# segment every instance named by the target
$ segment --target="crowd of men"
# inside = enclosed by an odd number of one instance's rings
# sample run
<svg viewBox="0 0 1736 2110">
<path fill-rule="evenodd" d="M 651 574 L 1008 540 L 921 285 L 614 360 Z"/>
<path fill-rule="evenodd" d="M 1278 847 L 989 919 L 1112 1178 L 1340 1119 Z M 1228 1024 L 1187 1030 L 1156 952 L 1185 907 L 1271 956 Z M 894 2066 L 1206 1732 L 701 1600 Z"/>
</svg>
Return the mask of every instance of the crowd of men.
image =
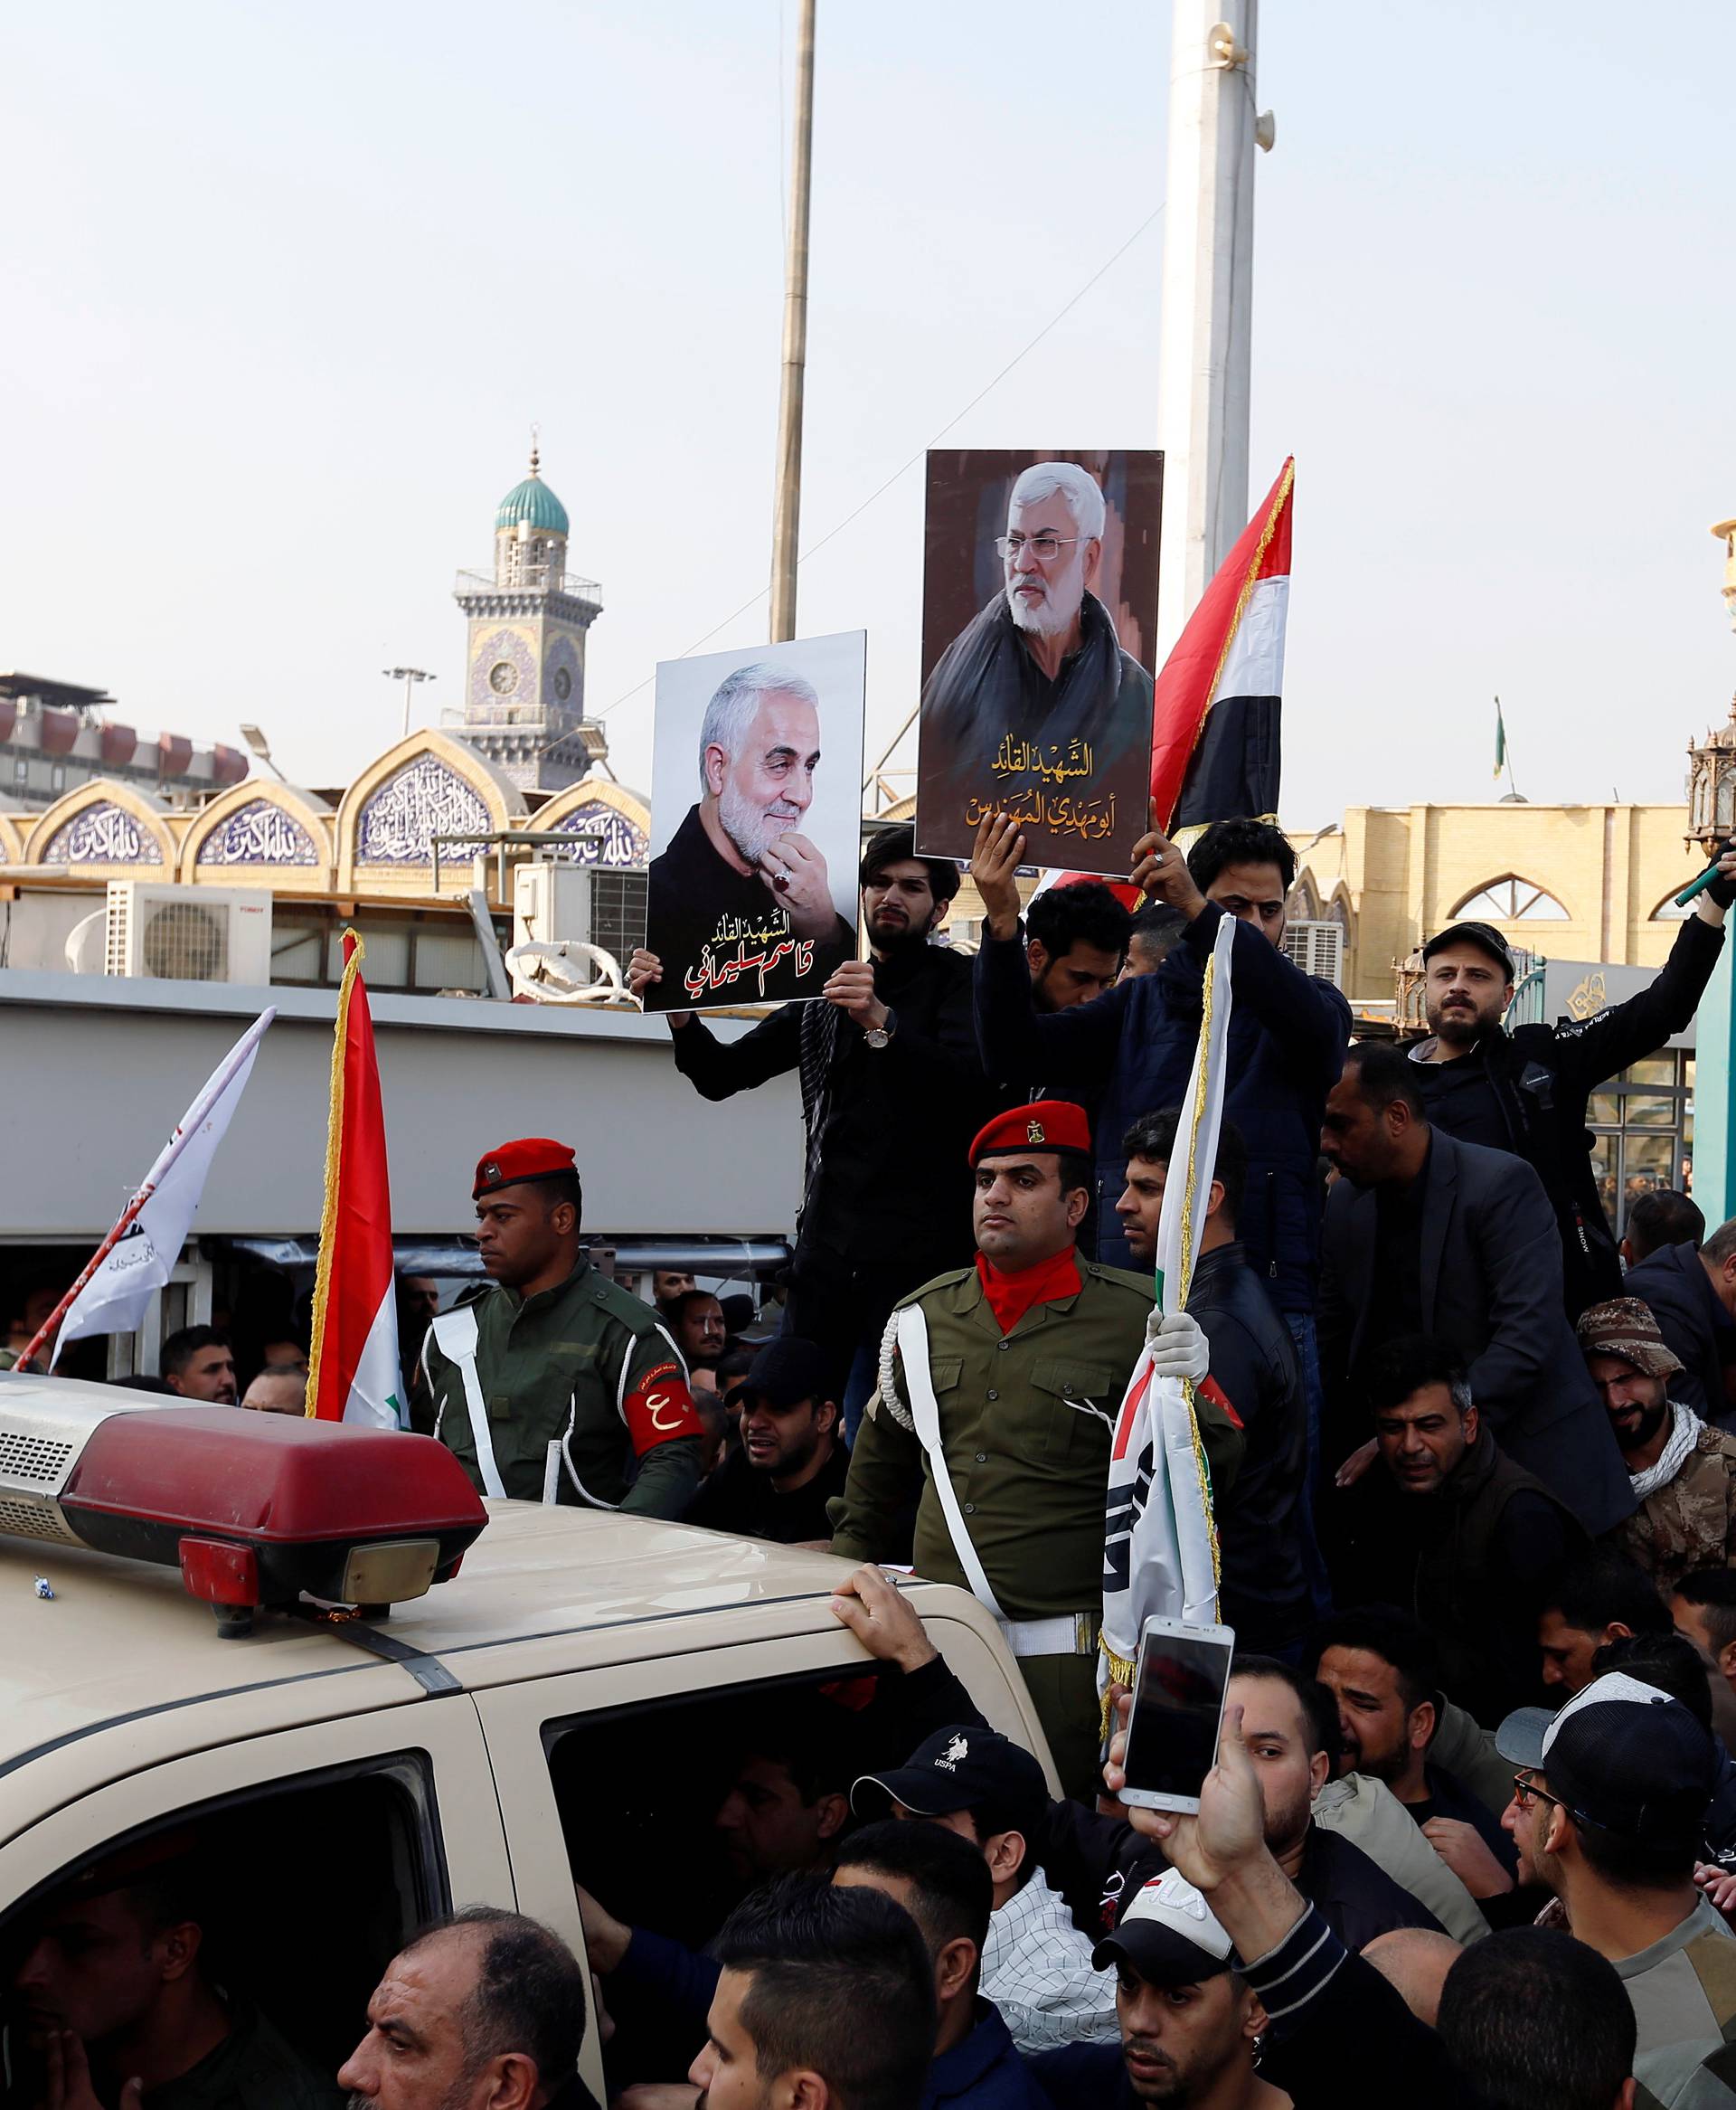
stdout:
<svg viewBox="0 0 1736 2110">
<path fill-rule="evenodd" d="M 1019 830 L 991 817 L 971 863 L 986 923 L 975 957 L 936 942 L 959 876 L 895 828 L 871 841 L 859 873 L 866 958 L 837 965 L 820 1000 L 787 1005 L 729 1038 L 690 1013 L 666 1013 L 677 1068 L 709 1102 L 797 1073 L 807 1146 L 803 1203 L 775 1336 L 688 1277 L 665 1275 L 642 1302 L 587 1256 L 579 1162 L 559 1140 L 523 1138 L 486 1153 L 472 1178 L 484 1283 L 421 1311 L 417 1413 L 489 1496 L 611 1508 L 834 1552 L 854 1564 L 832 1606 L 900 1693 L 903 1763 L 866 1765 L 836 1702 L 748 1755 L 718 1809 L 740 1902 L 698 1946 L 660 1927 L 658 1898 L 579 1896 L 622 2110 L 1099 2109 L 1108 2100 L 1238 2109 L 1392 2100 L 1591 2109 L 1736 2098 L 1736 1220 L 1709 1231 L 1685 1194 L 1644 1197 L 1617 1242 L 1601 1209 L 1586 1125 L 1590 1095 L 1688 1025 L 1721 953 L 1736 869 L 1730 851 L 1648 989 L 1585 1022 L 1505 1029 L 1515 962 L 1492 925 L 1460 922 L 1424 944 L 1426 1038 L 1355 1041 L 1345 999 L 1281 949 L 1295 856 L 1275 827 L 1223 822 L 1183 852 L 1155 830 L 1139 847 L 1137 913 L 1102 885 L 1060 885 L 1021 905 Z M 1122 1808 L 1119 1744 L 1104 1750 L 1098 1667 L 1109 1449 L 1128 1375 L 1143 1349 L 1194 1401 L 1219 1543 L 1222 1617 L 1237 1636 L 1222 1739 L 1194 1817 Z M 542 2105 L 571 2088 L 582 2011 L 552 1937 L 501 1916 L 440 1927 L 393 1962 L 341 2086 L 385 2105 Z M 1233 967 L 1222 1124 L 1184 1310 L 1156 1302 L 1153 1262 L 1221 925 Z M 1016 1655 L 1064 1793 L 980 1714 L 892 1577 L 910 1566 L 978 1597 Z M 165 1346 L 163 1383 L 193 1397 L 237 1399 L 222 1339 L 195 1329 Z M 527 1960 L 510 2043 L 483 2025 L 499 1942 Z M 440 2066 L 439 2007 L 493 2064 Z M 262 1367 L 244 1401 L 270 1412 L 298 1374 Z M 642 951 L 629 978 L 643 991 L 662 968 Z M 80 2104 L 62 2045 L 61 2105 Z"/>
</svg>

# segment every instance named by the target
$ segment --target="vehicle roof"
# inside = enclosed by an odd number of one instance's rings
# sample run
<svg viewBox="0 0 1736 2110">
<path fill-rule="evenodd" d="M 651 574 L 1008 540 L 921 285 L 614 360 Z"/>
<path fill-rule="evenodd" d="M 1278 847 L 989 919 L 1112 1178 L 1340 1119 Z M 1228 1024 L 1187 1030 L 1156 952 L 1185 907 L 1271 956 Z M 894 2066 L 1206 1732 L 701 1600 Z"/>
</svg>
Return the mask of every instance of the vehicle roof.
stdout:
<svg viewBox="0 0 1736 2110">
<path fill-rule="evenodd" d="M 0 1537 L 0 1591 L 5 1641 L 0 1654 L 0 1773 L 15 1758 L 101 1722 L 367 1663 L 354 1640 L 289 1615 L 262 1613 L 250 1638 L 220 1639 L 210 1607 L 186 1595 L 176 1570 L 56 1545 Z M 489 1501 L 490 1520 L 453 1580 L 398 1608 L 376 1630 L 401 1650 L 470 1658 L 482 1683 L 495 1681 L 476 1652 L 489 1646 L 726 1612 L 767 1603 L 829 1596 L 844 1569 L 833 1557 L 651 1519 L 509 1501 Z M 40 1575 L 54 1594 L 43 1598 L 35 1588 Z"/>
</svg>

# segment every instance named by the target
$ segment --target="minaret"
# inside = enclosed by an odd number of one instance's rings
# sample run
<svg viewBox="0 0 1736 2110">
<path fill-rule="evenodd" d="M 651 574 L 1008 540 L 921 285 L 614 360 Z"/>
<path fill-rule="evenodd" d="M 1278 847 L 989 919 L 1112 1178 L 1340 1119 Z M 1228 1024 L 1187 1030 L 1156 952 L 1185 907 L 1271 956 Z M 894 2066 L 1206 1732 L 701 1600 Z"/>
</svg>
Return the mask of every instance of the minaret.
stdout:
<svg viewBox="0 0 1736 2110">
<path fill-rule="evenodd" d="M 585 632 L 601 610 L 599 587 L 566 571 L 569 517 L 560 500 L 541 478 L 539 451 L 533 444 L 528 474 L 501 502 L 495 515 L 494 575 L 460 572 L 454 593 L 469 623 L 462 738 L 493 761 L 524 791 L 551 793 L 580 780 L 608 753 L 601 724 L 584 716 Z"/>
</svg>

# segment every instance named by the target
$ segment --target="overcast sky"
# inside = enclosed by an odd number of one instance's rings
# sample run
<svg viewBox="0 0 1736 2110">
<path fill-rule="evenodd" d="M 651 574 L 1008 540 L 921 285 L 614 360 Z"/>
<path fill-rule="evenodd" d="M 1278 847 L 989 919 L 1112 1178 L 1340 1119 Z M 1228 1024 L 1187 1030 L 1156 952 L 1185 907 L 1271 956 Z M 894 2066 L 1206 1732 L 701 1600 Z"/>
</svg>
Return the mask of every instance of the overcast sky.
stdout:
<svg viewBox="0 0 1736 2110">
<path fill-rule="evenodd" d="M 652 666 L 693 646 L 766 583 L 781 312 L 781 128 L 795 0 L 518 0 L 514 5 L 86 0 L 9 14 L 0 82 L 8 174 L 0 367 L 0 664 L 112 689 L 128 723 L 234 742 L 242 719 L 264 725 L 292 779 L 338 784 L 397 734 L 401 699 L 378 669 L 409 662 L 434 670 L 423 714 L 459 705 L 465 642 L 451 574 L 490 562 L 493 514 L 541 421 L 545 477 L 571 513 L 571 565 L 603 584 L 588 676 L 626 781 L 647 781 Z M 1724 0 L 1642 11 L 1609 0 L 1544 9 L 1476 0 L 1265 0 L 1257 90 L 1278 133 L 1257 170 L 1252 498 L 1297 454 L 1295 565 L 1284 724 L 1286 823 L 1320 826 L 1350 804 L 1491 797 L 1494 693 L 1502 694 L 1520 789 L 1535 800 L 1679 798 L 1687 739 L 1723 718 L 1736 675 L 1710 523 L 1736 511 L 1736 330 L 1729 112 L 1736 14 Z M 1067 8 L 1024 0 L 821 0 L 803 542 L 816 543 L 965 407 L 1163 200 L 1168 11 L 1135 0 Z M 1162 215 L 1064 320 L 947 434 L 951 445 L 1153 444 Z M 919 642 L 921 475 L 915 466 L 802 567 L 800 629 L 868 629 L 871 749 L 913 702 Z M 764 600 L 705 640 L 712 649 L 765 636 Z"/>
</svg>

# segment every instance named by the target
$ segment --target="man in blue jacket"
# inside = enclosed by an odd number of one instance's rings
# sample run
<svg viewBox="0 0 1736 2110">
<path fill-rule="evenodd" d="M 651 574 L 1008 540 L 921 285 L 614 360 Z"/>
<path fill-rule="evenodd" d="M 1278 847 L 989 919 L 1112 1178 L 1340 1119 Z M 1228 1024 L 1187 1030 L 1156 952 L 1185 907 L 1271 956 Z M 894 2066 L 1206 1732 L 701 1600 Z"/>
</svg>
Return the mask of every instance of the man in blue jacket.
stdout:
<svg viewBox="0 0 1736 2110">
<path fill-rule="evenodd" d="M 1217 822 L 1206 829 L 1185 857 L 1156 828 L 1140 840 L 1132 882 L 1188 919 L 1180 938 L 1155 973 L 1125 979 L 1094 1001 L 1041 1017 L 1033 1000 L 1014 876 L 1024 847 L 1016 823 L 994 815 L 979 829 L 969 870 L 987 912 L 974 979 L 976 1036 L 990 1076 L 1062 1075 L 1100 1093 L 1094 1137 L 1099 1260 L 1118 1268 L 1137 1265 L 1113 1207 L 1125 1182 L 1121 1138 L 1140 1115 L 1184 1102 L 1199 1035 L 1203 974 L 1223 915 L 1238 920 L 1232 956 L 1233 1006 L 1228 1036 L 1224 1117 L 1236 1124 L 1247 1146 L 1249 1169 L 1237 1234 L 1295 1339 L 1310 1401 L 1310 1461 L 1316 1457 L 1320 1388 L 1315 1325 L 1322 1210 L 1316 1152 L 1326 1099 L 1338 1077 L 1350 1033 L 1351 1011 L 1341 991 L 1296 968 L 1281 951 L 1295 854 L 1278 828 L 1250 819 Z"/>
</svg>

